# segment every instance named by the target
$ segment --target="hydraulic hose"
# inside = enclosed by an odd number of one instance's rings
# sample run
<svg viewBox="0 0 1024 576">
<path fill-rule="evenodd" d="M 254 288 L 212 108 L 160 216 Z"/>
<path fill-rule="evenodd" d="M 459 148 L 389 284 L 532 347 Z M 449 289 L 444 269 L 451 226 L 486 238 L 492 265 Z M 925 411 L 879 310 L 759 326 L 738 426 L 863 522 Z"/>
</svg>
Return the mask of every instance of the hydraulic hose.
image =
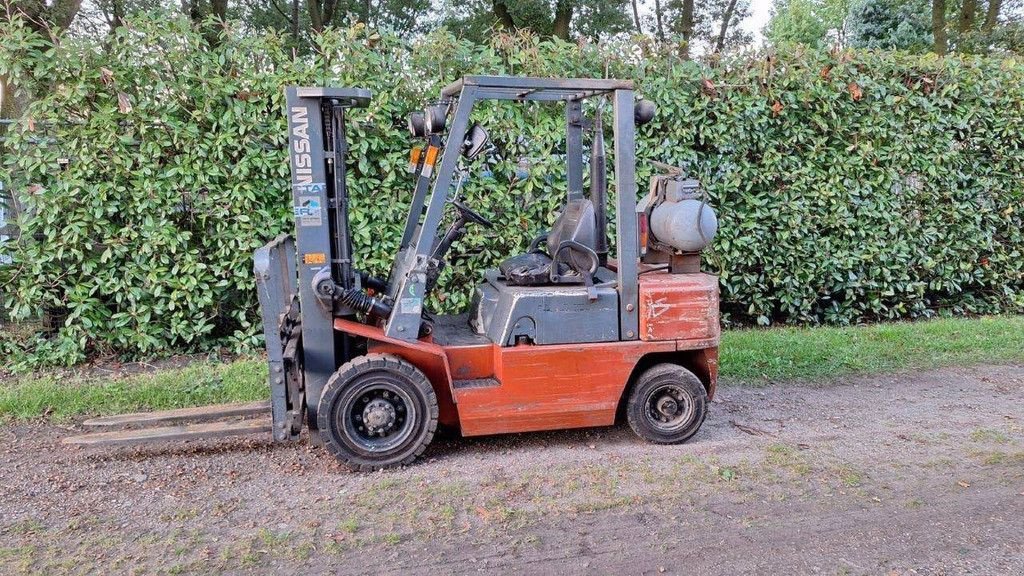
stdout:
<svg viewBox="0 0 1024 576">
<path fill-rule="evenodd" d="M 342 304 L 358 311 L 382 318 L 388 318 L 392 310 L 391 306 L 385 302 L 375 297 L 368 295 L 359 288 L 337 289 L 335 299 Z"/>
</svg>

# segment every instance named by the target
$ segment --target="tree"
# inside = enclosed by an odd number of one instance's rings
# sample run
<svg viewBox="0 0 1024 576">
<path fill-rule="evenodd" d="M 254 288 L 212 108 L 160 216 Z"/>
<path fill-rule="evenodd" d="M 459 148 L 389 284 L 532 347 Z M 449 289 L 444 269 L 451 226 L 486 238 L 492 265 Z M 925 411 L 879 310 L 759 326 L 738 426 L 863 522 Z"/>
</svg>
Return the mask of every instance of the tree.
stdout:
<svg viewBox="0 0 1024 576">
<path fill-rule="evenodd" d="M 934 47 L 929 6 L 926 0 L 858 0 L 850 8 L 848 20 L 850 42 L 852 46 L 871 49 L 900 50 L 915 52 L 926 52 Z"/>
<path fill-rule="evenodd" d="M 946 54 L 948 47 L 945 18 L 946 6 L 945 0 L 932 0 L 932 23 L 933 45 L 933 52 L 941 56 Z"/>
<path fill-rule="evenodd" d="M 926 10 L 930 8 L 930 31 L 933 38 L 931 50 L 939 54 L 950 52 L 968 53 L 1021 52 L 1024 48 L 1024 37 L 1022 25 L 1022 4 L 1020 0 L 931 0 L 930 7 L 924 6 Z"/>
<path fill-rule="evenodd" d="M 664 42 L 666 38 L 663 17 L 663 13 L 661 0 L 654 0 L 655 9 L 655 13 L 657 36 L 660 41 Z"/>
<path fill-rule="evenodd" d="M 20 14 L 31 29 L 40 33 L 45 37 L 52 38 L 59 31 L 67 30 L 81 9 L 82 0 L 34 0 L 9 0 L 7 4 L 8 12 L 12 14 Z"/>
<path fill-rule="evenodd" d="M 597 2 L 580 2 L 572 23 L 572 33 L 596 41 L 616 34 L 636 31 L 636 21 L 630 17 L 629 8 L 630 3 L 622 1 L 601 1 Z"/>
<path fill-rule="evenodd" d="M 779 0 L 775 4 L 770 21 L 763 31 L 765 35 L 772 43 L 797 43 L 817 47 L 833 44 L 844 45 L 847 39 L 847 18 L 850 0 Z"/>
<path fill-rule="evenodd" d="M 749 44 L 752 38 L 750 34 L 739 27 L 740 23 L 750 15 L 750 0 L 721 0 L 721 1 L 702 3 L 699 12 L 698 20 L 701 24 L 702 35 L 707 34 L 708 42 L 713 52 L 721 52 L 727 49 Z"/>
<path fill-rule="evenodd" d="M 751 40 L 750 34 L 739 28 L 738 24 L 750 14 L 750 0 L 706 0 L 699 2 L 692 0 L 668 0 L 665 4 L 655 3 L 655 21 L 657 25 L 659 39 L 664 40 L 663 22 L 668 22 L 668 31 L 679 39 L 682 57 L 689 57 L 693 46 L 701 46 L 712 52 L 720 52 L 726 49 L 746 44 Z"/>
<path fill-rule="evenodd" d="M 540 35 L 569 40 L 575 35 L 594 39 L 628 31 L 634 28 L 635 24 L 629 15 L 629 0 L 520 0 L 514 2 L 510 0 L 444 0 L 442 22 L 462 37 L 479 42 L 484 42 L 493 29 L 498 28 L 509 31 L 529 30 Z"/>
<path fill-rule="evenodd" d="M 51 40 L 55 40 L 61 32 L 68 29 L 74 21 L 81 7 L 81 0 L 18 0 L 6 0 L 6 10 L 8 14 L 21 16 L 30 29 Z M 5 73 L 0 78 L 0 118 L 16 118 L 27 102 L 27 96 L 23 93 L 20 98 L 16 96 L 17 89 Z"/>
<path fill-rule="evenodd" d="M 75 36 L 85 36 L 100 38 L 108 34 L 112 34 L 119 28 L 124 25 L 125 19 L 140 12 L 148 12 L 160 9 L 160 0 L 92 0 L 84 3 L 68 32 Z"/>
</svg>

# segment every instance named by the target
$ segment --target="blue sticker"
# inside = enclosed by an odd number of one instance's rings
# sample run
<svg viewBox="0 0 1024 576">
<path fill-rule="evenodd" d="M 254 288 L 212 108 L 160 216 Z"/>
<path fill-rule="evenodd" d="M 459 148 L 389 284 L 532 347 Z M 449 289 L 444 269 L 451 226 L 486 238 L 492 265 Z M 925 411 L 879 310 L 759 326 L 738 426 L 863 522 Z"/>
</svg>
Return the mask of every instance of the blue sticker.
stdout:
<svg viewBox="0 0 1024 576">
<path fill-rule="evenodd" d="M 300 196 L 298 205 L 294 206 L 293 211 L 296 221 L 299 226 L 322 226 L 322 207 L 319 197 L 315 196 Z"/>
</svg>

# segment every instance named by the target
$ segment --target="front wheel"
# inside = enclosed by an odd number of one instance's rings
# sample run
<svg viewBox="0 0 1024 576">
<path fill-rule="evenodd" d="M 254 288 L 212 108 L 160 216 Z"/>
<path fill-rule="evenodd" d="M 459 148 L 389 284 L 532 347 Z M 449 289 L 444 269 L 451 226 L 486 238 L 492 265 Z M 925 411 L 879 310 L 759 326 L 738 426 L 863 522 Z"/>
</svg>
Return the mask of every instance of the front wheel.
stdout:
<svg viewBox="0 0 1024 576">
<path fill-rule="evenodd" d="M 708 407 L 707 393 L 699 378 L 687 369 L 675 364 L 663 363 L 649 368 L 640 375 L 630 393 L 627 408 L 627 418 L 630 426 L 638 436 L 652 443 L 665 444 L 675 444 L 684 442 L 696 433 L 706 418 Z"/>
<path fill-rule="evenodd" d="M 439 410 L 436 396 L 430 382 L 422 372 L 410 363 L 395 356 L 380 354 L 370 354 L 353 359 L 342 366 L 328 381 L 322 392 L 318 409 L 318 425 L 326 448 L 345 465 L 357 471 L 366 471 L 410 463 L 427 448 L 436 430 Z"/>
</svg>

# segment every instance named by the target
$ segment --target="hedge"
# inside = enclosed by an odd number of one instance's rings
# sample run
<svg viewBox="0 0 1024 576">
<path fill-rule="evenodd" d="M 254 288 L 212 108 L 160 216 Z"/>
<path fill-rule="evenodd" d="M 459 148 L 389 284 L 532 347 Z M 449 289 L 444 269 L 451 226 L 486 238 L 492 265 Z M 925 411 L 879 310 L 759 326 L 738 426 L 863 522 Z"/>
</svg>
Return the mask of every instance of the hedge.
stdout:
<svg viewBox="0 0 1024 576">
<path fill-rule="evenodd" d="M 489 46 L 470 45 L 443 31 L 408 40 L 358 26 L 321 33 L 311 54 L 294 57 L 285 35 L 249 32 L 227 23 L 215 47 L 186 20 L 164 14 L 135 20 L 101 44 L 79 38 L 52 46 L 15 20 L 0 24 L 0 71 L 33 93 L 34 100 L 1 149 L 0 180 L 10 182 L 24 208 L 19 242 L 2 246 L 15 260 L 0 269 L 0 298 L 15 319 L 60 313 L 55 331 L 27 339 L 0 338 L 3 353 L 32 362 L 74 362 L 92 354 L 159 355 L 167 352 L 258 348 L 260 328 L 251 269 L 251 251 L 290 226 L 283 85 L 357 85 L 373 90 L 374 100 L 350 121 L 352 221 L 359 266 L 381 273 L 390 265 L 413 184 L 404 167 L 412 141 L 404 129 L 406 115 L 437 96 L 440 87 L 465 73 L 621 77 L 636 80 L 639 95 L 658 103 L 656 119 L 638 130 L 638 188 L 644 191 L 655 160 L 684 166 L 701 179 L 720 215 L 720 233 L 704 267 L 721 277 L 723 317 L 730 324 L 845 323 L 939 315 L 1024 311 L 1024 68 L 1016 61 L 849 51 L 830 53 L 797 49 L 709 62 L 682 61 L 641 38 L 598 46 L 498 34 Z M 432 307 L 444 311 L 463 309 L 481 269 L 526 246 L 530 237 L 551 220 L 564 199 L 562 113 L 557 106 L 500 103 L 480 106 L 473 117 L 490 132 L 496 149 L 467 168 L 464 200 L 498 222 L 495 232 L 475 228 L 452 249 L 455 262 L 443 277 Z"/>
</svg>

